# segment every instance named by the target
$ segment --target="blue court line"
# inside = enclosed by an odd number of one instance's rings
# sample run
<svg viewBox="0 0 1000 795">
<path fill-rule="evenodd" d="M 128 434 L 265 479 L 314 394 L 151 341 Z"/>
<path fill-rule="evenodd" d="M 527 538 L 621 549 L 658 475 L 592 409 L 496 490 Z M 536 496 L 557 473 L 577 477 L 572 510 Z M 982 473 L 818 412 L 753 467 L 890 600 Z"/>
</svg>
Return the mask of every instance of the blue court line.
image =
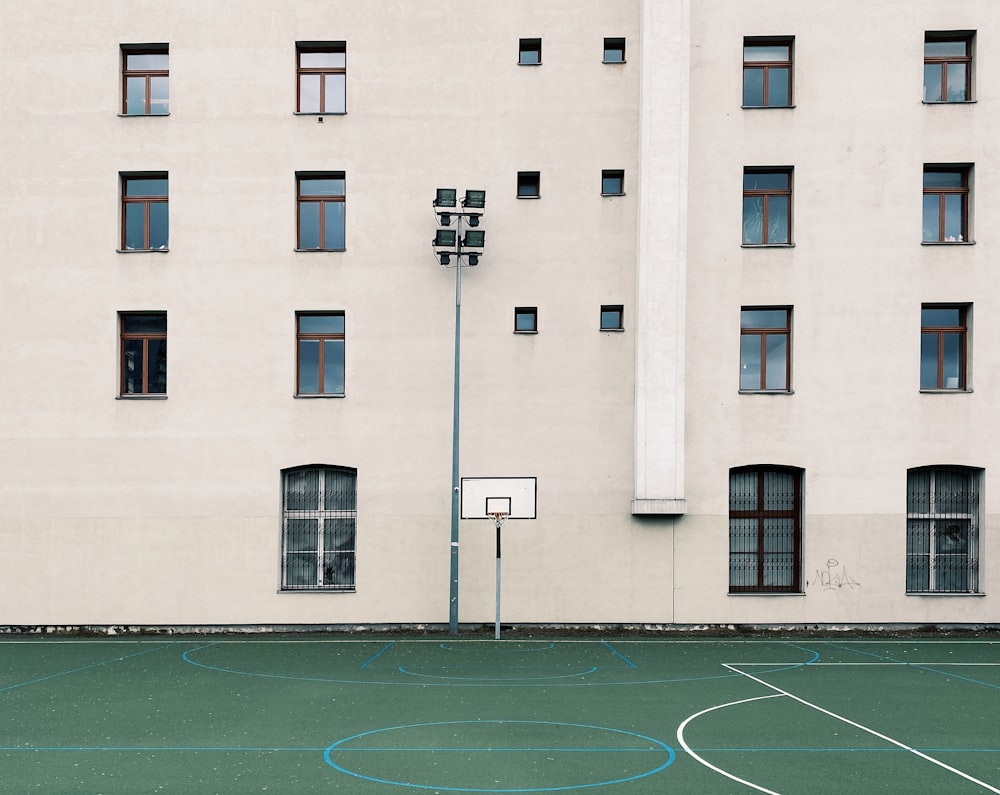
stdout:
<svg viewBox="0 0 1000 795">
<path fill-rule="evenodd" d="M 608 642 L 603 642 L 602 645 L 612 652 L 615 655 L 625 662 L 628 667 L 633 669 L 637 668 L 637 665 L 631 661 L 616 649 Z"/>
<path fill-rule="evenodd" d="M 26 686 L 39 683 L 113 663 L 140 656 L 174 646 L 176 644 L 166 644 L 127 655 L 121 656 L 56 673 L 12 685 L 0 687 L 0 693 Z"/>
<path fill-rule="evenodd" d="M 926 665 L 908 662 L 890 657 L 827 642 L 826 645 L 859 654 L 868 656 L 924 671 L 983 686 L 992 689 L 1000 689 L 1000 685 L 990 683 L 964 676 L 940 670 Z"/>
<path fill-rule="evenodd" d="M 326 751 L 325 747 L 310 748 L 276 747 L 242 747 L 156 746 L 69 746 L 33 747 L 17 746 L 6 747 L 0 746 L 0 752 L 12 752 L 16 751 L 37 752 L 165 752 L 250 752 L 254 753 L 271 752 L 320 753 Z"/>
<path fill-rule="evenodd" d="M 380 650 L 374 655 L 361 665 L 361 669 L 365 669 L 384 653 L 390 649 L 394 644 L 394 642 L 389 642 Z"/>
</svg>

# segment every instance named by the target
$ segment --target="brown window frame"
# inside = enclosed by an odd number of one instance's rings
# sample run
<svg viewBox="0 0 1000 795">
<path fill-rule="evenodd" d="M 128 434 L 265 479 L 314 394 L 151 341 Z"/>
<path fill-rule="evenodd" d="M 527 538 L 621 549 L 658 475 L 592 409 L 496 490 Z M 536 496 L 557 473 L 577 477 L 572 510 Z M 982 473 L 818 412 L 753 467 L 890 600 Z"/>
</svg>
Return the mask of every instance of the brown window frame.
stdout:
<svg viewBox="0 0 1000 795">
<path fill-rule="evenodd" d="M 346 251 L 346 172 L 301 172 L 296 174 L 296 251 Z M 344 206 L 344 214 L 343 245 L 335 247 L 327 246 L 327 204 L 339 204 Z M 318 247 L 309 248 L 302 246 L 302 210 L 304 205 L 314 203 L 319 205 L 318 218 Z M 343 184 L 342 193 L 302 194 L 302 184 L 312 180 L 318 181 L 327 180 L 340 180 Z"/>
<path fill-rule="evenodd" d="M 937 195 L 939 200 L 938 214 L 938 234 L 935 240 L 922 239 L 922 243 L 941 244 L 961 244 L 971 242 L 969 233 L 970 221 L 971 176 L 972 167 L 966 164 L 925 164 L 923 171 L 923 179 L 926 184 L 926 176 L 930 173 L 955 173 L 961 175 L 962 183 L 961 187 L 927 187 L 925 183 L 922 189 L 923 197 Z M 946 204 L 948 195 L 959 195 L 961 199 L 961 240 L 949 240 L 946 234 L 947 214 Z"/>
<path fill-rule="evenodd" d="M 161 396 L 166 396 L 166 378 L 164 378 L 163 391 L 150 392 L 150 379 L 149 340 L 161 340 L 165 343 L 167 339 L 167 331 L 158 332 L 150 331 L 126 331 L 126 322 L 130 317 L 151 316 L 162 317 L 166 330 L 167 313 L 163 311 L 129 311 L 119 313 L 119 359 L 120 363 L 119 384 L 119 395 L 123 397 L 144 396 L 152 395 Z M 125 344 L 130 341 L 141 341 L 143 367 L 141 377 L 141 391 L 127 391 L 127 382 L 126 363 L 128 359 Z"/>
<path fill-rule="evenodd" d="M 145 44 L 143 45 L 121 45 L 121 114 L 129 116 L 161 116 L 169 114 L 169 66 L 165 69 L 151 69 L 147 68 L 135 69 L 128 69 L 128 57 L 134 55 L 165 55 L 169 58 L 169 44 Z M 128 113 L 128 93 L 127 84 L 129 78 L 145 78 L 145 109 L 143 114 Z M 167 110 L 162 113 L 152 113 L 152 100 L 151 79 L 155 77 L 165 77 L 168 81 L 168 93 Z"/>
<path fill-rule="evenodd" d="M 744 167 L 742 196 L 744 204 L 748 198 L 762 198 L 761 235 L 760 242 L 748 241 L 746 230 L 747 224 L 745 206 L 742 227 L 742 247 L 788 247 L 793 245 L 794 169 L 788 166 L 774 167 Z M 787 198 L 786 240 L 770 241 L 771 200 L 777 197 Z M 766 176 L 780 175 L 787 177 L 787 188 L 750 188 L 746 186 L 747 178 L 756 174 Z"/>
<path fill-rule="evenodd" d="M 744 37 L 743 44 L 743 108 L 789 108 L 794 106 L 794 37 L 786 36 L 784 37 Z M 784 104 L 770 104 L 770 73 L 771 69 L 786 69 L 788 73 L 788 101 Z M 786 46 L 788 50 L 788 58 L 784 60 L 775 60 L 759 61 L 746 59 L 746 47 L 765 47 L 767 46 Z M 763 70 L 762 83 L 762 105 L 745 105 L 747 72 L 751 70 Z"/>
<path fill-rule="evenodd" d="M 303 311 L 295 313 L 296 326 L 295 359 L 296 363 L 295 382 L 295 396 L 300 397 L 343 397 L 346 393 L 346 316 L 344 311 Z M 344 376 L 341 391 L 328 392 L 324 391 L 326 360 L 324 343 L 328 341 L 341 341 L 343 345 L 342 364 L 344 368 Z M 301 345 L 302 341 L 317 341 L 318 348 L 317 392 L 305 392 L 301 390 Z M 343 322 L 343 332 L 303 332 L 301 328 L 301 320 L 307 317 L 340 317 Z"/>
<path fill-rule="evenodd" d="M 938 309 L 959 311 L 959 324 L 953 326 L 939 325 L 926 325 L 921 317 L 921 349 L 924 335 L 933 335 L 937 337 L 936 375 L 935 386 L 927 386 L 922 383 L 920 389 L 934 391 L 953 391 L 962 392 L 967 391 L 968 375 L 969 314 L 970 306 L 966 304 L 948 304 L 926 303 L 921 305 L 921 311 Z M 957 335 L 960 341 L 959 356 L 959 373 L 957 386 L 946 386 L 944 370 L 946 361 L 945 348 L 945 335 Z"/>
<path fill-rule="evenodd" d="M 729 511 L 729 554 L 730 566 L 729 593 L 801 593 L 803 516 L 802 503 L 802 482 L 805 471 L 795 467 L 760 465 L 730 468 Z M 768 552 L 766 540 L 768 519 L 792 519 L 792 582 L 788 585 L 765 585 L 768 555 L 790 554 L 786 552 Z M 793 475 L 793 505 L 791 509 L 768 508 L 769 496 L 765 489 L 765 475 L 770 474 Z M 756 475 L 756 506 L 749 510 L 733 509 L 733 475 Z M 749 520 L 756 522 L 756 548 L 751 550 L 734 550 L 732 521 Z M 733 567 L 739 556 L 756 555 L 756 571 L 755 582 L 750 585 L 733 584 Z M 773 495 L 770 502 L 773 506 Z"/>
<path fill-rule="evenodd" d="M 327 115 L 342 115 L 347 113 L 346 105 L 347 41 L 332 41 L 328 42 L 296 42 L 296 113 Z M 325 109 L 326 99 L 326 78 L 332 75 L 344 75 L 344 87 L 343 110 L 329 110 Z M 302 110 L 302 77 L 308 75 L 319 75 L 319 110 Z M 308 53 L 342 54 L 344 58 L 344 66 L 302 67 L 302 55 Z"/>
<path fill-rule="evenodd" d="M 767 393 L 780 394 L 792 392 L 792 306 L 742 306 L 741 311 L 740 344 L 742 360 L 743 338 L 750 336 L 760 336 L 760 349 L 759 353 L 760 371 L 757 387 L 745 387 L 742 383 L 742 371 L 739 391 L 743 393 Z M 785 386 L 780 388 L 767 388 L 767 344 L 769 335 L 780 335 L 785 337 L 784 377 Z M 781 311 L 785 313 L 785 326 L 762 327 L 744 326 L 742 315 L 744 311 Z"/>
<path fill-rule="evenodd" d="M 169 250 L 169 220 L 168 226 L 166 246 L 155 248 L 151 247 L 150 234 L 151 229 L 150 214 L 150 206 L 154 204 L 165 204 L 169 214 L 169 175 L 165 172 L 151 172 L 149 173 L 120 173 L 120 182 L 121 205 L 120 210 L 120 251 L 155 251 L 160 252 Z M 127 209 L 128 205 L 141 205 L 143 209 L 143 244 L 141 248 L 127 247 L 127 225 L 126 221 Z M 128 195 L 128 183 L 132 181 L 149 180 L 155 180 L 167 181 L 167 192 L 163 194 L 150 194 Z"/>
<path fill-rule="evenodd" d="M 972 101 L 973 77 L 973 55 L 975 31 L 926 31 L 924 43 L 924 70 L 925 74 L 924 95 L 924 104 L 958 104 Z M 948 99 L 948 68 L 954 64 L 965 64 L 965 77 L 964 98 L 956 100 Z M 935 56 L 927 54 L 927 44 L 961 42 L 965 44 L 966 52 L 964 56 L 953 55 Z M 940 81 L 936 84 L 942 99 L 927 99 L 926 68 L 940 66 Z"/>
</svg>

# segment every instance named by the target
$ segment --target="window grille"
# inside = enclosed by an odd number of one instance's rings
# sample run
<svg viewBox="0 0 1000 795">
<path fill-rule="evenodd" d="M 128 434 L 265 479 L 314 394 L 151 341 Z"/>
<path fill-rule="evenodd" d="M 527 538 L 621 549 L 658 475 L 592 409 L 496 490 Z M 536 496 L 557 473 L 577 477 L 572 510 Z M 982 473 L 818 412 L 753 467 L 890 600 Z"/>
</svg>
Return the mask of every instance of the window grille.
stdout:
<svg viewBox="0 0 1000 795">
<path fill-rule="evenodd" d="M 801 562 L 801 470 L 785 468 L 751 467 L 730 470 L 730 592 L 800 592 Z"/>
<path fill-rule="evenodd" d="M 956 467 L 924 467 L 909 470 L 907 481 L 907 554 L 906 589 L 908 593 L 976 593 L 979 589 L 978 537 L 979 533 L 979 470 Z"/>
<path fill-rule="evenodd" d="M 283 476 L 282 590 L 355 590 L 356 520 L 356 470 L 338 467 L 305 467 L 284 471 Z"/>
</svg>

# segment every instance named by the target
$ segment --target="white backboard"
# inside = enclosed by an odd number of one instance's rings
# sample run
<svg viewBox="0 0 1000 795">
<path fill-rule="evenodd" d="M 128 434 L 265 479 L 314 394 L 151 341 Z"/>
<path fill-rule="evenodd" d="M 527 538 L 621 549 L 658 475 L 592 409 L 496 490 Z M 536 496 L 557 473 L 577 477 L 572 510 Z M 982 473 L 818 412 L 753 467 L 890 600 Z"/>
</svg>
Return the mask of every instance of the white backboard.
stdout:
<svg viewBox="0 0 1000 795">
<path fill-rule="evenodd" d="M 461 510 L 460 514 L 462 519 L 488 519 L 487 512 L 490 508 L 496 509 L 506 504 L 506 499 L 509 499 L 510 511 L 509 519 L 536 519 L 536 504 L 537 482 L 535 477 L 469 477 L 461 479 Z"/>
</svg>

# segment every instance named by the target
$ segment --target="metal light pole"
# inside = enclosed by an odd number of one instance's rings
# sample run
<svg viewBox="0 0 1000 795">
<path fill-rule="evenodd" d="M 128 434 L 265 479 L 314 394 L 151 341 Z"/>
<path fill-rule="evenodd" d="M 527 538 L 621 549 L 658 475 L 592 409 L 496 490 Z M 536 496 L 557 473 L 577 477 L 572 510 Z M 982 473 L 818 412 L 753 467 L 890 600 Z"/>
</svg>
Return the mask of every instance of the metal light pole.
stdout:
<svg viewBox="0 0 1000 795">
<path fill-rule="evenodd" d="M 478 227 L 485 207 L 485 191 L 467 191 L 461 203 L 461 210 L 457 206 L 457 191 L 453 189 L 438 189 L 434 204 L 439 227 L 432 243 L 440 265 L 448 266 L 454 256 L 456 276 L 455 309 L 453 412 L 452 445 L 450 572 L 449 631 L 451 635 L 458 635 L 459 539 L 460 502 L 460 351 L 461 329 L 461 274 L 464 256 L 468 259 L 467 266 L 478 266 L 484 243 L 485 232 L 480 229 L 469 229 L 463 238 L 463 221 L 467 219 L 469 227 Z M 454 217 L 456 224 L 455 230 L 449 228 Z"/>
</svg>

